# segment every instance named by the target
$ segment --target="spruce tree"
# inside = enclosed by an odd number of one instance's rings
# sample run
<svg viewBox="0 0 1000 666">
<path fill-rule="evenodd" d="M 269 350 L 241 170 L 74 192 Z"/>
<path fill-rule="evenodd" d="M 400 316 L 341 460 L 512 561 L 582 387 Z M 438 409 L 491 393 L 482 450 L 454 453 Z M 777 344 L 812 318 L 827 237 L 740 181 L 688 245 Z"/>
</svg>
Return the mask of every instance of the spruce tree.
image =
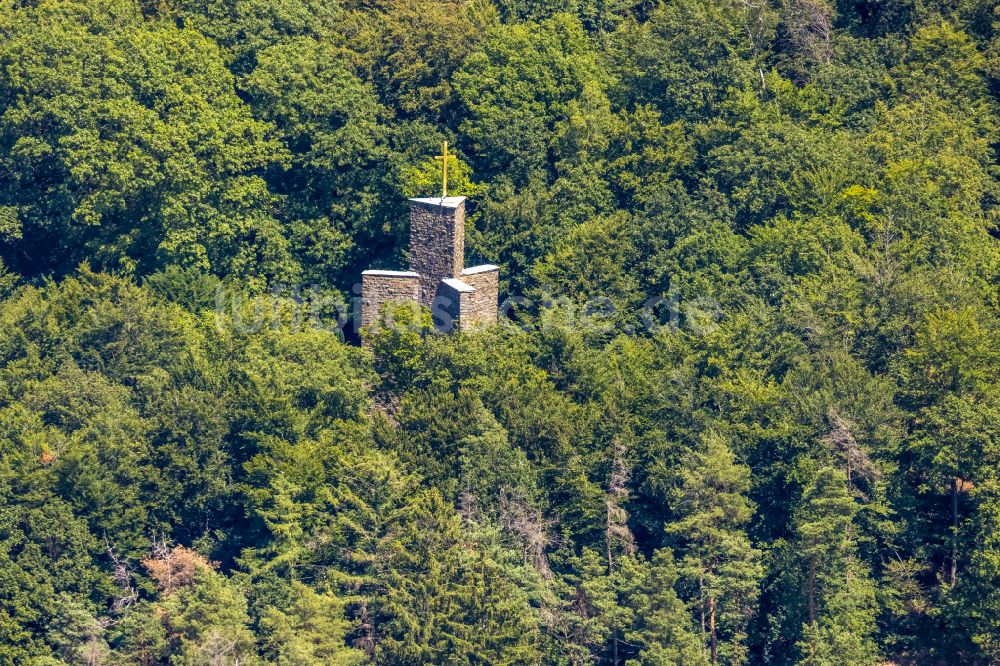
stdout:
<svg viewBox="0 0 1000 666">
<path fill-rule="evenodd" d="M 738 463 L 722 438 L 714 434 L 706 437 L 704 449 L 693 454 L 688 462 L 679 472 L 680 486 L 675 492 L 674 507 L 679 519 L 668 525 L 667 532 L 676 540 L 683 555 L 678 566 L 679 573 L 694 591 L 692 604 L 711 663 L 740 664 L 747 660 L 746 648 L 747 626 L 755 606 L 763 571 L 760 551 L 753 547 L 745 531 L 753 513 L 753 505 L 744 497 L 750 485 L 750 469 Z"/>
<path fill-rule="evenodd" d="M 623 603 L 634 612 L 634 623 L 625 633 L 625 641 L 631 647 L 638 649 L 637 654 L 625 662 L 626 666 L 697 666 L 708 663 L 703 646 L 692 625 L 691 620 L 682 600 L 678 597 L 674 588 L 678 578 L 677 569 L 669 549 L 660 549 L 655 552 L 649 562 L 635 557 L 622 567 L 630 583 Z"/>
<path fill-rule="evenodd" d="M 876 663 L 878 656 L 874 636 L 876 612 L 875 589 L 865 565 L 858 559 L 856 543 L 853 537 L 852 522 L 858 508 L 848 489 L 846 474 L 833 468 L 820 468 L 804 491 L 793 524 L 795 541 L 793 545 L 797 602 L 800 609 L 804 606 L 800 638 L 797 643 L 798 663 L 807 666 L 848 666 Z"/>
</svg>

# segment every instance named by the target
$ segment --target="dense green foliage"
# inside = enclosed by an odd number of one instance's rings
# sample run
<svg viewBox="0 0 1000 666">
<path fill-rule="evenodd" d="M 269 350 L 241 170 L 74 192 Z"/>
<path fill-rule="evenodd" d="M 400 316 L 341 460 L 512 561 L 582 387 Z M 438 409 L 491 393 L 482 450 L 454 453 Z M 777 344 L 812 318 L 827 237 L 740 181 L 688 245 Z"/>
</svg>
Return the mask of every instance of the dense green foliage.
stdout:
<svg viewBox="0 0 1000 666">
<path fill-rule="evenodd" d="M 0 14 L 0 665 L 333 664 L 729 664 L 1000 663 L 1000 170 L 1000 10 L 988 0 L 946 2 L 789 0 L 576 0 L 9 0 Z M 499 264 L 512 319 L 479 334 L 433 335 L 429 314 L 398 310 L 394 329 L 371 331 L 369 348 L 344 342 L 336 319 L 363 269 L 404 263 L 408 196 L 436 194 L 435 150 L 445 139 L 459 152 L 451 188 L 469 196 L 468 246 L 473 258 Z"/>
</svg>

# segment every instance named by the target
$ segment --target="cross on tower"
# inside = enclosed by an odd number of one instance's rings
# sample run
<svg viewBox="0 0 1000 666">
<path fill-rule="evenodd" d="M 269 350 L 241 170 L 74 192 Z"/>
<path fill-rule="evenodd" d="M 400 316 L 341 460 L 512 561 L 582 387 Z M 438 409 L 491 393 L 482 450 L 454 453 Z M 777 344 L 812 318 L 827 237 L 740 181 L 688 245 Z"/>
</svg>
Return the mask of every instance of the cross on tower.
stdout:
<svg viewBox="0 0 1000 666">
<path fill-rule="evenodd" d="M 412 303 L 429 309 L 437 332 L 466 331 L 482 325 L 496 324 L 498 315 L 497 305 L 499 285 L 497 266 L 488 264 L 464 268 L 465 196 L 447 196 L 448 161 L 458 159 L 449 152 L 448 142 L 443 142 L 442 154 L 434 158 L 442 163 L 442 197 L 410 199 L 410 238 L 409 271 L 367 270 L 362 275 L 361 322 L 363 326 L 392 325 L 382 319 L 382 309 L 388 303 Z"/>
<path fill-rule="evenodd" d="M 443 167 L 443 178 L 442 199 L 447 197 L 448 159 L 456 159 L 455 155 L 450 155 L 448 151 L 448 143 L 446 140 L 443 144 L 443 154 L 439 156 L 435 156 L 435 159 L 442 161 Z"/>
</svg>

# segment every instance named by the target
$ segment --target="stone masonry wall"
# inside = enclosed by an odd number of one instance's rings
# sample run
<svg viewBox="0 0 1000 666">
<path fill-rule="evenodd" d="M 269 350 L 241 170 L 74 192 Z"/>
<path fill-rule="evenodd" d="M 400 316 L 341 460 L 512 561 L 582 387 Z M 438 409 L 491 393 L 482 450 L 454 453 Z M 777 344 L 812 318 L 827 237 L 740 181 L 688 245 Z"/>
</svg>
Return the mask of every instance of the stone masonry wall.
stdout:
<svg viewBox="0 0 1000 666">
<path fill-rule="evenodd" d="M 462 319 L 462 329 L 466 330 L 482 325 L 491 325 L 497 323 L 498 309 L 498 266 L 486 265 L 467 269 L 462 273 L 461 280 L 475 289 L 474 293 L 468 294 L 468 311 Z"/>
<path fill-rule="evenodd" d="M 362 273 L 362 327 L 378 323 L 382 309 L 388 303 L 416 303 L 430 308 L 438 332 L 468 330 L 484 325 L 496 324 L 498 316 L 498 268 L 492 264 L 463 269 L 464 249 L 465 197 L 460 197 L 410 199 L 411 228 L 410 235 L 410 271 L 371 270 Z"/>
<path fill-rule="evenodd" d="M 387 303 L 392 302 L 397 303 L 418 301 L 420 291 L 420 280 L 417 273 L 393 271 L 365 271 L 362 275 L 362 326 L 367 326 L 378 321 L 383 306 Z"/>
<path fill-rule="evenodd" d="M 469 330 L 475 326 L 476 321 L 474 309 L 474 305 L 476 296 L 476 292 L 466 292 L 461 294 L 460 308 L 460 314 L 458 324 L 458 331 L 464 331 Z"/>
<path fill-rule="evenodd" d="M 424 306 L 430 306 L 437 292 L 439 282 L 443 279 L 460 277 L 464 261 L 465 197 L 450 197 L 444 200 L 438 199 L 410 199 L 410 270 L 420 274 L 420 303 Z"/>
<path fill-rule="evenodd" d="M 458 280 L 450 279 L 439 283 L 435 301 L 432 307 L 432 313 L 436 330 L 441 333 L 456 332 L 462 328 L 462 322 L 468 313 L 470 298 L 473 294 L 467 284 L 458 289 L 455 284 L 461 284 Z"/>
</svg>

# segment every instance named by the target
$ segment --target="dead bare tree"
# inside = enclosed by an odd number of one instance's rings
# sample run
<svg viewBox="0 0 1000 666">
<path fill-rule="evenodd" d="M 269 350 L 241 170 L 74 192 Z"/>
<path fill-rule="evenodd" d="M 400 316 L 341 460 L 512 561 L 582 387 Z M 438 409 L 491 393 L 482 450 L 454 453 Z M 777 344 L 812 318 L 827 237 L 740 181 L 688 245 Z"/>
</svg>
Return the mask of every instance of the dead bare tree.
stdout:
<svg viewBox="0 0 1000 666">
<path fill-rule="evenodd" d="M 106 536 L 104 537 L 106 550 L 114 566 L 113 582 L 122 592 L 115 600 L 112 605 L 114 612 L 119 613 L 139 599 L 138 591 L 132 584 L 132 575 L 135 569 L 127 558 L 119 557 L 115 552 Z"/>
<path fill-rule="evenodd" d="M 107 618 L 95 619 L 91 625 L 87 643 L 82 649 L 80 656 L 87 666 L 104 666 L 109 653 L 108 645 L 101 639 L 105 630 L 114 623 Z"/>
<path fill-rule="evenodd" d="M 464 488 L 459 495 L 459 503 L 458 510 L 463 519 L 469 522 L 478 522 L 481 518 L 481 511 L 479 505 L 478 499 L 473 491 L 468 488 Z"/>
<path fill-rule="evenodd" d="M 769 29 L 774 26 L 768 19 L 768 4 L 762 0 L 741 0 L 744 13 L 744 27 L 751 51 L 752 59 L 760 81 L 761 91 L 766 90 L 766 82 L 764 69 L 761 60 L 762 46 L 766 42 Z"/>
<path fill-rule="evenodd" d="M 198 646 L 197 651 L 202 663 L 208 666 L 240 666 L 241 658 L 236 640 L 226 635 L 220 630 L 216 629 L 210 632 Z"/>
<path fill-rule="evenodd" d="M 843 461 L 847 478 L 848 488 L 851 492 L 855 492 L 854 479 L 859 478 L 870 480 L 878 476 L 878 469 L 864 450 L 858 443 L 854 436 L 855 425 L 841 413 L 836 407 L 831 405 L 827 412 L 827 419 L 830 429 L 824 439 L 832 449 Z"/>
<path fill-rule="evenodd" d="M 627 502 L 629 495 L 628 485 L 631 475 L 631 471 L 625 459 L 625 446 L 619 441 L 615 441 L 611 469 L 608 481 L 608 491 L 605 498 L 606 510 L 606 554 L 609 570 L 613 570 L 613 554 L 614 544 L 617 544 L 624 554 L 629 555 L 635 553 L 635 540 L 627 524 L 628 514 L 623 505 Z"/>
<path fill-rule="evenodd" d="M 608 480 L 608 491 L 605 497 L 606 513 L 606 555 L 609 575 L 615 572 L 615 544 L 621 553 L 627 556 L 632 554 L 636 551 L 635 539 L 628 526 L 628 514 L 624 507 L 629 497 L 628 483 L 631 476 L 631 470 L 626 461 L 626 445 L 617 437 L 614 443 L 611 468 Z M 612 635 L 612 665 L 617 666 L 619 662 L 619 638 L 617 628 Z"/>
<path fill-rule="evenodd" d="M 523 497 L 505 490 L 501 495 L 499 504 L 501 523 L 505 529 L 518 537 L 521 542 L 524 561 L 532 564 L 546 580 L 552 577 L 545 551 L 553 542 L 550 532 L 553 521 L 547 519 L 536 509 L 527 505 Z"/>
<path fill-rule="evenodd" d="M 802 70 L 808 69 L 810 65 L 821 64 L 828 65 L 832 59 L 833 10 L 821 0 L 785 0 L 782 18 L 794 50 L 803 57 Z"/>
<path fill-rule="evenodd" d="M 161 594 L 168 595 L 179 588 L 193 585 L 197 571 L 204 569 L 217 569 L 217 563 L 210 562 L 204 556 L 193 550 L 180 545 L 171 548 L 164 539 L 157 540 L 154 536 L 151 557 L 141 560 L 141 564 L 149 571 L 150 575 L 156 582 Z"/>
</svg>

